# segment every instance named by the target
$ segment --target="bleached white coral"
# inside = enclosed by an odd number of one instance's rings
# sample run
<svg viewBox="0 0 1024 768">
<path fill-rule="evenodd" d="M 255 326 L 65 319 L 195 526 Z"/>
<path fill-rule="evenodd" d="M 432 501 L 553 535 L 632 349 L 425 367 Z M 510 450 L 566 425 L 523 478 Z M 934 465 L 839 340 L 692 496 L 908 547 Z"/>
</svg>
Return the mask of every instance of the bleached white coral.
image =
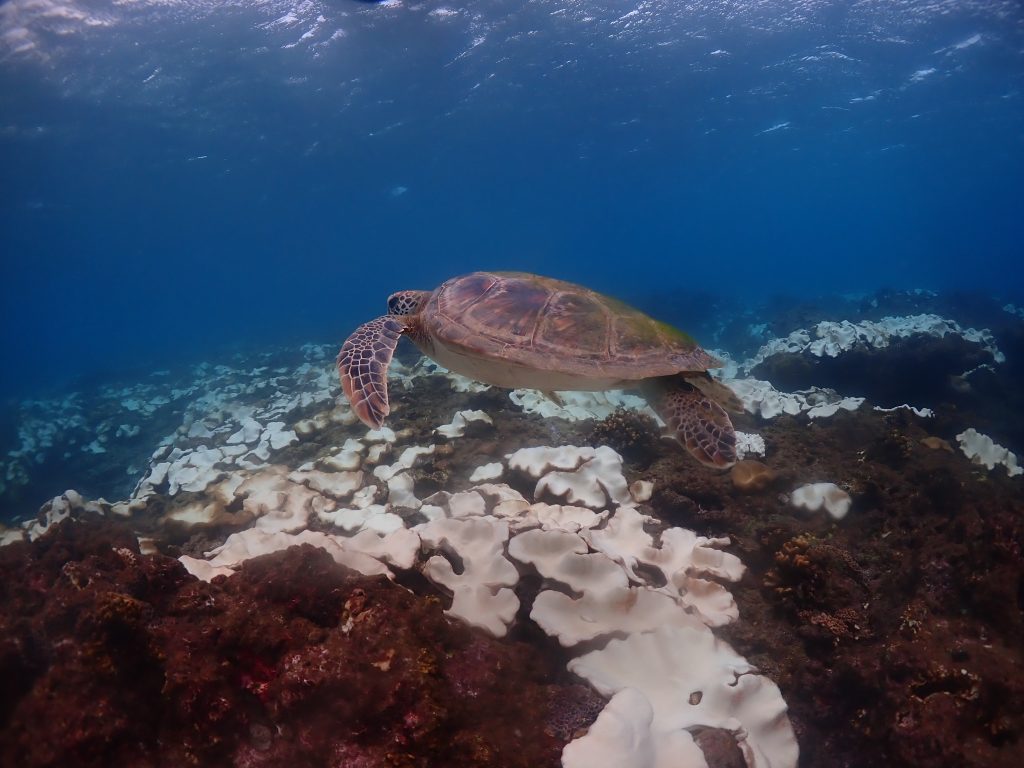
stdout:
<svg viewBox="0 0 1024 768">
<path fill-rule="evenodd" d="M 848 512 L 852 503 L 850 495 L 833 483 L 823 482 L 803 485 L 791 493 L 791 503 L 795 506 L 814 511 L 824 508 L 833 519 L 842 519 Z"/>
<path fill-rule="evenodd" d="M 1006 467 L 1008 475 L 1012 477 L 1024 473 L 1024 469 L 1018 465 L 1017 456 L 1012 452 L 1000 445 L 995 443 L 990 437 L 978 432 L 972 427 L 955 436 L 963 452 L 973 463 L 982 465 L 991 470 L 1000 464 Z"/>
<path fill-rule="evenodd" d="M 781 353 L 797 353 L 805 352 L 817 356 L 835 357 L 859 344 L 873 348 L 885 348 L 896 338 L 904 338 L 919 334 L 940 337 L 950 334 L 960 336 L 968 341 L 979 344 L 993 355 L 996 362 L 1002 362 L 1006 359 L 996 345 L 991 332 L 986 329 L 963 328 L 954 321 L 932 314 L 923 314 L 911 316 L 899 317 L 889 316 L 877 321 L 865 321 L 855 324 L 845 320 L 840 322 L 822 321 L 811 331 L 800 329 L 783 338 L 773 340 L 761 347 L 755 355 L 740 366 L 748 372 L 769 357 Z"/>
<path fill-rule="evenodd" d="M 703 753 L 688 732 L 681 729 L 669 732 L 658 731 L 652 728 L 654 712 L 646 696 L 637 689 L 628 687 L 616 692 L 585 735 L 571 742 L 562 751 L 562 768 L 706 768 L 707 764 Z"/>
<path fill-rule="evenodd" d="M 493 421 L 489 415 L 482 411 L 478 410 L 463 410 L 455 413 L 451 422 L 436 428 L 435 432 L 448 438 L 459 437 L 463 435 L 466 428 L 471 422 L 479 422 L 493 425 Z"/>
<path fill-rule="evenodd" d="M 751 378 L 743 378 L 726 382 L 743 404 L 746 411 L 766 419 L 771 419 L 783 414 L 796 415 L 805 412 L 810 419 L 833 415 L 840 410 L 855 411 L 864 402 L 864 398 L 842 397 L 830 390 L 814 388 L 794 393 L 788 393 L 777 390 L 770 382 Z"/>
<path fill-rule="evenodd" d="M 603 528 L 585 530 L 580 533 L 591 547 L 621 564 L 633 581 L 642 584 L 648 583 L 642 574 L 641 566 L 658 570 L 665 583 L 656 590 L 667 594 L 698 615 L 709 626 L 721 626 L 738 618 L 738 608 L 726 587 L 706 577 L 738 582 L 745 569 L 737 557 L 718 548 L 730 544 L 729 538 L 705 538 L 683 528 L 671 528 L 663 531 L 657 546 L 653 536 L 644 529 L 644 524 L 652 519 L 631 507 L 623 506 L 618 509 Z"/>
<path fill-rule="evenodd" d="M 935 416 L 934 410 L 926 407 L 920 408 L 906 404 L 900 404 L 900 405 L 889 407 L 874 406 L 873 410 L 881 412 L 891 413 L 902 409 L 910 411 L 920 418 L 931 418 Z"/>
<path fill-rule="evenodd" d="M 737 459 L 742 459 L 750 455 L 764 457 L 766 453 L 766 446 L 762 436 L 754 433 L 747 433 L 736 431 L 736 453 Z"/>
<path fill-rule="evenodd" d="M 610 503 L 621 504 L 633 504 L 627 484 L 622 472 L 622 457 L 608 446 L 590 447 L 561 446 L 556 448 L 548 447 L 525 448 L 508 455 L 509 468 L 522 471 L 539 479 L 534 493 L 536 498 L 548 493 L 557 498 L 565 498 L 570 504 L 580 504 L 596 509 L 602 509 Z"/>
<path fill-rule="evenodd" d="M 325 549 L 337 562 L 365 575 L 385 575 L 391 578 L 393 572 L 384 564 L 388 562 L 408 568 L 419 545 L 419 540 L 415 533 L 404 529 L 385 536 L 369 532 L 348 538 L 308 530 L 292 533 L 251 528 L 233 534 L 220 546 L 208 553 L 213 556 L 206 561 L 184 555 L 179 559 L 193 575 L 208 581 L 218 574 L 227 575 L 246 560 L 293 546 L 306 543 Z"/>
<path fill-rule="evenodd" d="M 504 465 L 499 462 L 491 462 L 477 467 L 473 471 L 469 477 L 470 482 L 481 482 L 499 479 L 504 473 Z"/>
<path fill-rule="evenodd" d="M 668 595 L 648 588 L 620 586 L 603 591 L 586 591 L 578 598 L 553 590 L 541 591 L 535 598 L 530 618 L 548 634 L 557 638 L 563 647 L 571 647 L 613 633 L 633 633 L 651 631 L 663 626 L 699 624 L 700 620 L 680 609 L 680 605 Z"/>
<path fill-rule="evenodd" d="M 606 418 L 620 408 L 625 408 L 646 413 L 659 421 L 657 415 L 642 397 L 620 390 L 611 390 L 600 392 L 557 392 L 554 399 L 539 391 L 530 389 L 518 389 L 509 392 L 509 398 L 525 412 L 538 414 L 546 418 L 554 417 L 572 421 Z"/>
<path fill-rule="evenodd" d="M 504 636 L 519 607 L 519 601 L 512 589 L 520 579 L 516 568 L 505 556 L 505 549 L 509 536 L 508 524 L 488 517 L 470 517 L 462 519 L 442 518 L 417 526 L 416 530 L 425 546 L 457 556 L 462 564 L 462 571 L 457 574 L 450 560 L 440 554 L 432 556 L 424 566 L 423 573 L 432 581 L 444 587 L 452 593 L 452 604 L 447 613 L 485 630 L 498 637 Z"/>
<path fill-rule="evenodd" d="M 80 512 L 90 512 L 96 514 L 105 514 L 110 511 L 111 505 L 102 499 L 94 501 L 83 498 L 81 494 L 74 490 L 69 489 L 45 503 L 40 509 L 36 519 L 23 524 L 24 535 L 30 540 L 34 540 L 46 533 L 51 527 Z M 19 540 L 17 536 L 12 534 L 5 536 L 4 544 Z"/>
<path fill-rule="evenodd" d="M 603 592 L 628 586 L 628 578 L 622 567 L 601 552 L 590 552 L 586 541 L 577 534 L 561 530 L 534 529 L 518 534 L 509 541 L 508 554 L 515 560 L 533 565 L 544 578 L 563 584 L 575 592 Z"/>
<path fill-rule="evenodd" d="M 434 453 L 436 447 L 433 443 L 427 446 L 410 446 L 404 449 L 396 462 L 390 465 L 379 465 L 373 471 L 374 476 L 385 483 L 398 474 L 413 467 L 421 457 Z"/>
<path fill-rule="evenodd" d="M 601 694 L 612 696 L 629 689 L 639 692 L 650 705 L 651 717 L 649 728 L 653 738 L 667 738 L 697 727 L 718 728 L 732 733 L 750 768 L 780 768 L 796 766 L 799 750 L 787 713 L 787 707 L 777 686 L 761 675 L 729 646 L 716 638 L 707 628 L 696 626 L 667 626 L 648 633 L 633 634 L 622 640 L 612 640 L 606 647 L 572 660 L 568 669 L 592 684 Z M 660 763 L 627 762 L 622 765 L 656 765 Z"/>
</svg>

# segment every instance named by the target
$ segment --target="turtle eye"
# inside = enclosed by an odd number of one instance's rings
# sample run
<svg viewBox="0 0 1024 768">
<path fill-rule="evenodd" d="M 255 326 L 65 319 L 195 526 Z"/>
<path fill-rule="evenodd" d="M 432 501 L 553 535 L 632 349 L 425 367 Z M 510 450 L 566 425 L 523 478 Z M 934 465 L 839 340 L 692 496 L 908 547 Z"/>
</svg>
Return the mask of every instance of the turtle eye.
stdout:
<svg viewBox="0 0 1024 768">
<path fill-rule="evenodd" d="M 390 296 L 388 300 L 388 313 L 391 315 L 407 315 L 415 311 L 416 302 L 410 291 L 401 291 Z"/>
</svg>

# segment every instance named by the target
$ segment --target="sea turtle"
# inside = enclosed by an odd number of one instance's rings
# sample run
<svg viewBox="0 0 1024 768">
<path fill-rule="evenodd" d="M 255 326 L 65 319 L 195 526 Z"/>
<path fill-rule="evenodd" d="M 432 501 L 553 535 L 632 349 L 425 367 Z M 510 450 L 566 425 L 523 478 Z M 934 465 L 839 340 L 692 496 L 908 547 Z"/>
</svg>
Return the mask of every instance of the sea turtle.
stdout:
<svg viewBox="0 0 1024 768">
<path fill-rule="evenodd" d="M 343 389 L 359 418 L 373 429 L 381 426 L 389 411 L 387 370 L 400 337 L 407 334 L 423 353 L 452 371 L 498 387 L 592 391 L 638 387 L 691 454 L 704 465 L 725 469 L 735 462 L 735 432 L 725 409 L 741 411 L 741 405 L 731 390 L 709 377 L 707 369 L 722 366 L 689 336 L 621 302 L 572 283 L 525 273 L 503 272 L 477 272 L 448 280 L 434 291 L 403 290 L 389 296 L 387 314 L 359 326 L 345 342 L 336 360 Z"/>
</svg>

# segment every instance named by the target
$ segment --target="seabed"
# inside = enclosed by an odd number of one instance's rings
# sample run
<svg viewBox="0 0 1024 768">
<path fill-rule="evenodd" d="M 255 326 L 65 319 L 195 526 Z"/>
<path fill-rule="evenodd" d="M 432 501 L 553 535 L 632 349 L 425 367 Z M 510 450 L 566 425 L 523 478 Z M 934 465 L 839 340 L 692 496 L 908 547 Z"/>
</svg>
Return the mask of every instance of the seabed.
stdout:
<svg viewBox="0 0 1024 768">
<path fill-rule="evenodd" d="M 1 465 L 0 504 L 20 512 L 44 486 L 68 477 L 79 483 L 3 529 L 0 670 L 4 683 L 0 763 L 22 765 L 659 766 L 1018 766 L 1023 714 L 1024 475 L 1008 445 L 1024 445 L 1024 313 L 1007 304 L 957 312 L 934 293 L 882 294 L 839 317 L 829 305 L 792 317 L 733 318 L 704 341 L 729 364 L 719 372 L 746 405 L 735 421 L 745 459 L 730 473 L 703 468 L 666 438 L 642 398 L 629 393 L 564 393 L 556 403 L 538 392 L 494 390 L 450 373 L 403 347 L 390 375 L 393 411 L 384 429 L 367 431 L 340 396 L 331 344 L 267 351 L 20 406 L 18 440 Z"/>
</svg>

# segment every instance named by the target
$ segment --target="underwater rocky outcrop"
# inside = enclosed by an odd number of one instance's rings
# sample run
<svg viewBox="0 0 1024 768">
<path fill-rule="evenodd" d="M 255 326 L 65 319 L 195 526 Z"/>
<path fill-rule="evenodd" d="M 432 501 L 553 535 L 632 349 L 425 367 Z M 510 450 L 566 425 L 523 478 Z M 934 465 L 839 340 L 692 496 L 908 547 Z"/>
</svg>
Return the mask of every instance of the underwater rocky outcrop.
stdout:
<svg viewBox="0 0 1024 768">
<path fill-rule="evenodd" d="M 3 573 L 19 575 L 5 580 L 0 618 L 0 673 L 5 681 L 0 760 L 4 765 L 402 765 L 531 766 L 555 763 L 565 736 L 594 718 L 593 695 L 564 679 L 524 642 L 499 642 L 444 617 L 438 597 L 417 595 L 379 576 L 365 577 L 338 564 L 322 549 L 306 545 L 247 561 L 235 576 L 209 583 L 193 579 L 175 558 L 141 554 L 126 524 L 66 521 L 38 541 L 0 549 Z"/>
</svg>

